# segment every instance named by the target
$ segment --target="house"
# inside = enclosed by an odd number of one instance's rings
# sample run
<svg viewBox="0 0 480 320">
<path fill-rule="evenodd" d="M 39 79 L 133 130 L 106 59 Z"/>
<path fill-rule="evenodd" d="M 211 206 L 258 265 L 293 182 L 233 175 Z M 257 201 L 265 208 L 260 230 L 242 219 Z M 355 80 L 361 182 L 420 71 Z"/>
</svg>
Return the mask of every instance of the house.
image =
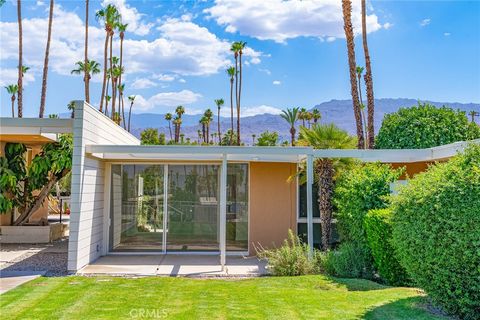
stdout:
<svg viewBox="0 0 480 320">
<path fill-rule="evenodd" d="M 318 210 L 314 210 L 315 196 L 312 191 L 314 159 L 320 157 L 343 158 L 355 158 L 368 162 L 378 161 L 406 167 L 409 175 L 421 172 L 431 163 L 448 159 L 466 146 L 463 142 L 435 148 L 411 150 L 315 150 L 309 147 L 159 146 L 143 146 L 138 139 L 123 129 L 97 110 L 82 101 L 77 101 L 73 123 L 74 146 L 71 191 L 71 207 L 68 270 L 75 272 L 103 255 L 166 254 L 172 253 L 193 255 L 208 254 L 219 255 L 222 266 L 230 255 L 255 255 L 255 245 L 266 247 L 279 246 L 287 236 L 289 229 L 308 234 L 307 241 L 313 247 L 320 229 Z M 306 162 L 307 182 L 305 187 L 300 188 L 295 178 L 299 164 Z"/>
</svg>

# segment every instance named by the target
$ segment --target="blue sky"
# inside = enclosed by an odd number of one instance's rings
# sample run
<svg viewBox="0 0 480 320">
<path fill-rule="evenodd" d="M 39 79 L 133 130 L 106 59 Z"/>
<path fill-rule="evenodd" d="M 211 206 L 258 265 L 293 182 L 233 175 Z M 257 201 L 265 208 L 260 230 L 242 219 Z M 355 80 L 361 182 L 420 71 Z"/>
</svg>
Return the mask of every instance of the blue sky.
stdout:
<svg viewBox="0 0 480 320">
<path fill-rule="evenodd" d="M 153 1 L 104 0 L 91 2 L 90 19 L 90 56 L 102 63 L 104 32 L 100 24 L 93 17 L 95 12 L 107 3 L 116 3 L 123 15 L 124 22 L 129 23 L 125 44 L 126 95 L 138 95 L 134 112 L 166 113 L 179 104 L 185 105 L 188 113 L 194 114 L 214 105 L 213 99 L 222 98 L 229 101 L 229 83 L 224 69 L 234 61 L 228 50 L 229 43 L 236 40 L 246 41 L 249 47 L 245 53 L 244 84 L 242 103 L 244 116 L 267 112 L 278 113 L 280 109 L 295 106 L 311 107 L 324 101 L 349 98 L 349 84 L 340 0 L 297 1 L 283 2 L 279 0 L 257 1 Z M 368 6 L 368 38 L 372 62 L 375 94 L 377 98 L 410 98 L 454 102 L 480 102 L 480 1 L 369 1 Z M 47 114 L 65 112 L 69 100 L 84 99 L 82 77 L 69 75 L 76 61 L 83 59 L 84 1 L 64 1 L 56 0 L 47 95 Z M 23 1 L 24 35 L 24 64 L 30 66 L 24 91 L 24 116 L 37 116 L 40 97 L 41 79 L 48 15 L 48 0 L 38 1 Z M 0 82 L 2 86 L 16 82 L 17 44 L 16 1 L 8 0 L 1 9 L 0 26 Z M 93 78 L 91 92 L 93 104 L 97 104 L 101 89 L 101 76 Z M 2 87 L 0 115 L 10 116 L 9 97 Z M 360 38 L 356 37 L 357 65 L 364 65 Z M 354 26 L 359 20 L 359 1 L 354 1 Z"/>
</svg>

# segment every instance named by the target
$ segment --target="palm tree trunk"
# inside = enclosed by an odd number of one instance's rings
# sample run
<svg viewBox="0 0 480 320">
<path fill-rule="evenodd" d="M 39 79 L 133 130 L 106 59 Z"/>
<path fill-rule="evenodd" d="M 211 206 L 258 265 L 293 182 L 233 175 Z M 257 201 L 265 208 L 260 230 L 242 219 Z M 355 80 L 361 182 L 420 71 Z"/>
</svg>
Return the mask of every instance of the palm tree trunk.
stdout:
<svg viewBox="0 0 480 320">
<path fill-rule="evenodd" d="M 356 76 L 356 67 L 355 54 L 354 41 L 353 28 L 351 20 L 351 10 L 352 12 L 351 0 L 342 0 L 343 17 L 344 21 L 344 27 L 346 38 L 348 54 L 348 58 L 350 75 L 350 79 L 351 91 L 354 113 L 356 124 L 356 131 L 358 140 L 357 145 L 357 149 L 364 149 L 364 142 L 363 127 L 362 122 L 359 102 L 358 97 L 357 83 Z"/>
<path fill-rule="evenodd" d="M 116 89 L 113 82 L 113 31 L 111 31 L 110 34 L 110 60 L 110 79 L 112 83 L 112 107 L 111 116 L 113 120 L 115 105 L 115 95 Z"/>
<path fill-rule="evenodd" d="M 366 0 L 361 0 L 362 14 L 362 33 L 365 62 L 366 72 L 364 77 L 365 81 L 367 97 L 367 102 L 368 124 L 364 124 L 367 126 L 367 130 L 368 148 L 373 150 L 375 141 L 374 130 L 374 103 L 373 82 L 371 66 L 370 58 L 367 40 L 366 17 Z"/>
<path fill-rule="evenodd" d="M 120 87 L 122 83 L 122 74 L 123 56 L 123 41 L 124 37 L 123 33 L 120 33 L 120 73 L 118 83 L 118 87 Z M 124 95 L 121 93 L 119 93 L 119 96 L 118 107 L 120 111 L 120 97 Z M 121 109 L 122 114 L 122 118 L 124 115 L 123 104 Z"/>
<path fill-rule="evenodd" d="M 106 35 L 104 49 L 104 73 L 103 80 L 102 91 L 100 101 L 99 111 L 102 112 L 103 112 L 103 102 L 105 98 L 105 92 L 107 80 L 107 66 L 108 48 L 109 32 L 110 31 L 106 30 Z"/>
<path fill-rule="evenodd" d="M 220 108 L 218 108 L 218 118 L 217 123 L 218 135 L 219 143 L 221 140 L 221 135 L 220 120 Z"/>
<path fill-rule="evenodd" d="M 174 139 L 173 138 L 172 135 L 171 124 L 171 120 L 168 121 L 169 128 L 170 140 Z"/>
<path fill-rule="evenodd" d="M 85 36 L 84 57 L 84 63 L 85 67 L 84 74 L 85 96 L 85 99 L 88 104 L 90 102 L 89 91 L 89 80 L 88 59 L 88 23 L 89 0 L 86 0 L 85 11 Z"/>
<path fill-rule="evenodd" d="M 113 78 L 112 79 L 112 111 L 111 118 L 114 119 L 115 113 L 115 107 L 116 95 L 117 89 L 116 91 L 117 85 L 117 79 Z"/>
<path fill-rule="evenodd" d="M 131 113 L 133 105 L 133 100 L 130 105 L 129 112 L 128 127 L 128 132 L 130 132 L 131 117 Z"/>
<path fill-rule="evenodd" d="M 235 54 L 235 95 L 237 115 L 237 143 L 239 146 L 239 131 L 238 133 L 239 126 L 239 122 L 238 118 L 239 112 L 238 90 L 239 89 L 238 74 L 238 56 L 239 55 Z"/>
<path fill-rule="evenodd" d="M 122 92 L 120 94 L 121 99 L 121 103 L 122 107 L 121 106 L 122 111 L 122 115 L 123 125 L 124 129 L 126 129 L 126 123 L 124 109 L 124 102 L 123 89 Z"/>
<path fill-rule="evenodd" d="M 318 201 L 320 214 L 321 228 L 321 242 L 323 250 L 328 250 L 330 246 L 331 223 L 332 217 L 332 206 L 333 184 L 334 171 L 332 159 L 318 159 L 317 162 L 316 169 L 318 177 Z"/>
<path fill-rule="evenodd" d="M 40 106 L 39 114 L 39 118 L 43 118 L 45 110 L 45 105 L 47 85 L 48 68 L 49 58 L 49 52 L 51 40 L 52 23 L 53 17 L 54 0 L 50 0 L 49 17 L 48 28 L 47 39 L 47 43 L 45 53 L 43 72 L 42 86 Z"/>
<path fill-rule="evenodd" d="M 292 126 L 290 130 L 291 138 L 291 146 L 294 146 L 295 144 L 295 136 L 296 130 L 294 126 Z"/>
<path fill-rule="evenodd" d="M 237 114 L 237 145 L 240 145 L 241 138 L 240 131 L 240 120 L 241 100 L 242 80 L 242 52 L 240 49 L 239 56 L 239 65 L 240 75 L 239 86 L 238 95 Z"/>
<path fill-rule="evenodd" d="M 230 142 L 230 146 L 233 142 L 232 139 L 234 130 L 233 117 L 233 79 L 230 80 L 231 87 L 230 91 L 231 109 L 231 131 Z"/>
<path fill-rule="evenodd" d="M 358 78 L 358 84 L 359 100 L 361 108 L 362 119 L 364 126 L 363 125 L 365 141 L 364 142 L 364 147 L 366 150 L 367 146 L 368 135 L 367 130 L 367 124 L 365 116 L 363 101 L 362 97 L 361 84 L 361 76 L 359 73 Z"/>
<path fill-rule="evenodd" d="M 23 67 L 23 38 L 22 25 L 21 4 L 21 0 L 17 0 L 17 14 L 19 34 L 19 51 L 18 74 L 18 93 L 17 91 L 18 98 L 17 102 L 18 112 L 18 117 L 21 118 L 23 117 Z"/>
<path fill-rule="evenodd" d="M 15 116 L 14 107 L 15 98 L 15 94 L 13 94 L 11 98 L 11 104 L 12 114 L 12 118 L 16 117 Z"/>
</svg>

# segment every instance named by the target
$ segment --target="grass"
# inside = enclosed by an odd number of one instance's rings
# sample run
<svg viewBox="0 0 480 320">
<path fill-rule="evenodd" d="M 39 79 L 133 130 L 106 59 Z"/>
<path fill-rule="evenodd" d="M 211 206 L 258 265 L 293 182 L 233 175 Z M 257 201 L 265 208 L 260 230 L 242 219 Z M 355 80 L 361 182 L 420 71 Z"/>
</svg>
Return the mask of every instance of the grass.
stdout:
<svg viewBox="0 0 480 320">
<path fill-rule="evenodd" d="M 0 312 L 2 319 L 114 319 L 137 318 L 184 319 L 431 319 L 442 319 L 424 310 L 425 299 L 418 290 L 410 288 L 397 288 L 383 286 L 367 280 L 349 279 L 331 279 L 321 276 L 283 277 L 270 277 L 236 280 L 226 280 L 153 277 L 140 278 L 84 277 L 71 276 L 67 277 L 38 278 L 2 295 L 0 299 Z"/>
</svg>

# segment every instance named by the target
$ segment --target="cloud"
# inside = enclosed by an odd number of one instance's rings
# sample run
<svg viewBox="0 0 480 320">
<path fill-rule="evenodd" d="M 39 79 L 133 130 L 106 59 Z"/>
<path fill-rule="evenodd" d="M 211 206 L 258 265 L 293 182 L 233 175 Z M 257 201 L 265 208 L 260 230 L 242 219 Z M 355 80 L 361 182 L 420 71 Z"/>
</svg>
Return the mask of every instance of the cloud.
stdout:
<svg viewBox="0 0 480 320">
<path fill-rule="evenodd" d="M 271 71 L 269 69 L 263 68 L 261 68 L 257 69 L 261 72 L 263 72 L 268 75 L 271 75 Z"/>
<path fill-rule="evenodd" d="M 105 0 L 102 2 L 102 6 L 105 7 L 109 4 L 115 5 L 119 11 L 122 17 L 122 23 L 128 24 L 127 31 L 132 32 L 137 35 L 143 36 L 149 34 L 151 28 L 154 26 L 153 23 L 146 23 L 141 20 L 145 20 L 145 14 L 139 13 L 137 9 L 127 4 L 125 0 Z"/>
<path fill-rule="evenodd" d="M 321 38 L 327 37 L 344 38 L 342 6 L 339 0 L 284 1 L 280 0 L 256 1 L 233 0 L 216 0 L 213 6 L 204 10 L 208 17 L 214 19 L 219 25 L 224 26 L 226 31 L 232 33 L 238 33 L 262 40 L 272 40 L 279 43 L 284 43 L 289 39 L 305 36 Z M 356 34 L 361 33 L 361 14 L 360 1 L 353 1 L 352 20 Z M 367 16 L 367 32 L 373 32 L 383 28 L 375 14 L 371 14 Z"/>
<path fill-rule="evenodd" d="M 422 27 L 426 26 L 430 24 L 431 20 L 430 18 L 427 18 L 420 21 L 420 26 Z"/>
<path fill-rule="evenodd" d="M 197 101 L 202 96 L 189 90 L 184 90 L 176 92 L 165 92 L 159 93 L 147 99 L 140 95 L 136 96 L 134 107 L 136 111 L 144 111 L 152 109 L 156 107 L 175 107 L 178 105 L 184 105 L 191 104 Z"/>
<path fill-rule="evenodd" d="M 391 28 L 392 26 L 393 28 L 393 24 L 388 22 L 387 22 L 383 24 L 383 28 L 387 30 Z"/>
<path fill-rule="evenodd" d="M 2 68 L 1 71 L 0 82 L 0 86 L 2 87 L 7 86 L 13 84 L 17 84 L 18 80 L 18 69 L 14 68 Z M 35 81 L 35 78 L 33 74 L 29 71 L 24 75 L 23 80 L 23 85 L 26 86 L 31 82 Z"/>
<path fill-rule="evenodd" d="M 160 81 L 169 82 L 174 81 L 176 77 L 174 75 L 164 74 L 155 74 L 154 73 L 153 78 Z"/>
<path fill-rule="evenodd" d="M 132 88 L 135 89 L 144 89 L 151 88 L 157 86 L 157 84 L 149 79 L 147 78 L 136 78 L 131 85 Z"/>
<path fill-rule="evenodd" d="M 274 85 L 281 85 L 281 81 L 277 80 L 275 80 L 271 83 Z"/>
<path fill-rule="evenodd" d="M 180 83 L 186 83 L 186 80 L 182 78 L 177 81 Z"/>
<path fill-rule="evenodd" d="M 450 36 L 451 34 L 452 33 L 446 32 L 442 35 L 446 36 Z"/>
<path fill-rule="evenodd" d="M 259 105 L 261 106 L 246 107 L 242 107 L 241 110 L 241 117 L 248 117 L 263 114 L 272 114 L 277 115 L 282 113 L 281 109 L 272 106 L 264 105 Z M 230 117 L 230 109 L 229 107 L 225 107 L 221 109 L 221 116 L 224 117 Z"/>
</svg>

